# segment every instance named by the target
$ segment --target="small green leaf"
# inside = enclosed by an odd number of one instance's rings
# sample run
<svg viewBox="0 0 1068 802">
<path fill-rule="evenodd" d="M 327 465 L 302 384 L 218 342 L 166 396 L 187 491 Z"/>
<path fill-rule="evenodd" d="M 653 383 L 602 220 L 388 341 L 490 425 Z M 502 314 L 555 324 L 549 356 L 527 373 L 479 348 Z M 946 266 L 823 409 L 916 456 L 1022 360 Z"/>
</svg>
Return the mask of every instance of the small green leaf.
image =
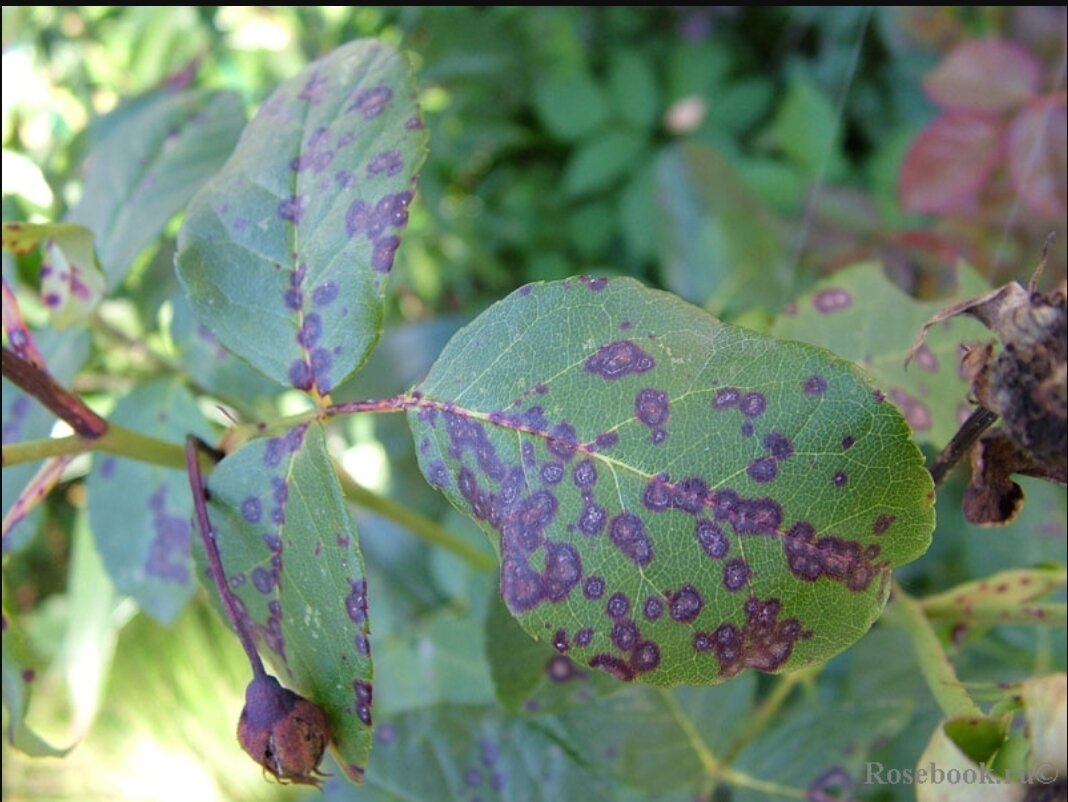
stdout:
<svg viewBox="0 0 1068 802">
<path fill-rule="evenodd" d="M 604 189 L 617 179 L 632 170 L 640 157 L 644 144 L 643 138 L 629 131 L 609 131 L 578 147 L 570 157 L 564 172 L 563 183 L 564 192 L 571 196 L 578 196 Z"/>
<path fill-rule="evenodd" d="M 42 301 L 50 313 L 53 326 L 58 329 L 86 320 L 105 293 L 105 278 L 95 256 L 92 232 L 83 226 L 71 223 L 4 223 L 3 228 L 3 249 L 16 253 L 26 253 L 41 245 L 43 251 L 40 272 L 41 283 L 40 292 Z"/>
<path fill-rule="evenodd" d="M 360 40 L 337 49 L 278 87 L 250 124 L 229 161 L 192 201 L 179 236 L 178 271 L 199 320 L 230 350 L 277 382 L 326 395 L 364 362 L 380 334 L 386 281 L 408 217 L 415 176 L 425 156 L 427 137 L 415 100 L 409 63 L 391 47 L 376 41 Z"/>
<path fill-rule="evenodd" d="M 130 108 L 121 106 L 99 123 L 104 134 L 92 144 L 88 157 L 88 169 L 81 202 L 72 210 L 69 219 L 90 229 L 96 236 L 98 254 L 110 286 L 116 286 L 128 272 L 137 256 L 157 239 L 164 226 L 179 211 L 207 179 L 216 174 L 238 140 L 245 118 L 240 98 L 232 92 L 163 90 L 129 101 Z"/>
<path fill-rule="evenodd" d="M 639 130 L 650 130 L 656 125 L 660 110 L 659 89 L 656 76 L 650 63 L 640 52 L 633 50 L 624 50 L 615 57 L 610 66 L 608 79 L 612 102 L 616 113 L 622 120 Z"/>
<path fill-rule="evenodd" d="M 574 142 L 593 132 L 601 126 L 608 116 L 608 105 L 602 88 L 591 78 L 583 72 L 546 76 L 534 86 L 534 106 L 539 119 L 548 132 L 560 140 Z"/>
<path fill-rule="evenodd" d="M 772 309 L 780 307 L 789 295 L 792 279 L 784 239 L 784 229 L 772 213 L 746 188 L 732 166 L 714 150 L 695 144 L 687 144 L 663 151 L 656 164 L 657 197 L 661 214 L 661 274 L 666 286 L 690 302 L 705 305 L 716 314 L 736 314 L 757 305 Z"/>
<path fill-rule="evenodd" d="M 797 300 L 789 312 L 778 318 L 771 332 L 774 336 L 797 339 L 824 347 L 854 361 L 873 377 L 889 398 L 903 412 L 917 439 L 945 445 L 972 409 L 966 400 L 970 387 L 957 371 L 962 342 L 989 339 L 989 334 L 978 322 L 963 318 L 954 319 L 931 331 L 921 351 L 906 370 L 905 357 L 921 325 L 958 298 L 969 298 L 988 289 L 980 276 L 967 266 L 959 270 L 959 288 L 953 298 L 924 303 L 911 298 L 886 279 L 879 264 L 863 263 L 835 273 Z"/>
<path fill-rule="evenodd" d="M 526 286 L 488 310 L 453 338 L 413 396 L 409 416 L 424 476 L 486 531 L 502 560 L 501 596 L 529 634 L 552 643 L 579 664 L 659 685 L 710 684 L 726 680 L 749 668 L 778 672 L 825 660 L 860 638 L 884 607 L 890 571 L 924 553 L 933 524 L 930 476 L 902 418 L 852 365 L 812 346 L 778 341 L 724 324 L 669 294 L 647 290 L 631 279 L 582 279 Z"/>
<path fill-rule="evenodd" d="M 145 611 L 166 625 L 172 623 L 196 588 L 191 547 L 193 534 L 189 521 L 188 481 L 186 473 L 108 455 L 100 455 L 87 482 L 89 523 L 106 570 L 118 590 L 133 597 Z M 176 378 L 161 378 L 136 387 L 121 399 L 109 419 L 132 430 L 172 442 L 181 442 L 188 433 L 210 438 L 210 432 L 190 392 Z"/>
<path fill-rule="evenodd" d="M 780 104 L 769 132 L 771 139 L 791 163 L 811 179 L 818 179 L 822 182 L 841 178 L 847 169 L 842 151 L 839 127 L 840 114 L 820 90 L 805 76 L 798 74 L 790 81 L 788 89 Z"/>
<path fill-rule="evenodd" d="M 278 668 L 280 682 L 321 706 L 328 714 L 334 738 L 331 748 L 348 777 L 358 782 L 366 766 L 371 738 L 372 669 L 367 612 L 367 586 L 355 529 L 334 474 L 320 423 L 298 426 L 282 437 L 254 440 L 222 461 L 211 475 L 209 512 L 229 584 L 243 605 L 249 626 L 261 642 L 263 656 Z"/>
</svg>

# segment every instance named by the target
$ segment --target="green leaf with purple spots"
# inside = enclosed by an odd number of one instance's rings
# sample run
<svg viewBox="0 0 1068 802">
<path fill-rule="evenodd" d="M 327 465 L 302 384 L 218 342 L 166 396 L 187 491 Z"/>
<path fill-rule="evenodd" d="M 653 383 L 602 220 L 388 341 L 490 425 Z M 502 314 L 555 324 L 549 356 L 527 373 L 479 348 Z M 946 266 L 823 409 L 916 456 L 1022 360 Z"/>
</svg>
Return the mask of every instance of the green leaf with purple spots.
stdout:
<svg viewBox="0 0 1068 802">
<path fill-rule="evenodd" d="M 208 179 L 217 173 L 237 142 L 246 119 L 241 99 L 236 93 L 212 91 L 182 91 L 166 89 L 130 100 L 90 127 L 90 149 L 82 199 L 68 218 L 89 228 L 96 236 L 98 254 L 110 286 L 116 286 L 129 271 L 138 255 L 158 238 L 164 227 Z"/>
<path fill-rule="evenodd" d="M 193 533 L 189 518 L 189 484 L 185 472 L 103 454 L 98 456 L 87 482 L 89 521 L 98 552 L 113 583 L 120 592 L 132 596 L 145 611 L 165 624 L 171 625 L 196 588 L 191 548 Z M 199 410 L 195 399 L 180 380 L 166 377 L 138 386 L 120 399 L 109 420 L 139 433 L 178 443 L 190 432 L 211 440 L 211 430 Z"/>
<path fill-rule="evenodd" d="M 72 223 L 4 223 L 3 228 L 3 249 L 23 254 L 41 246 L 43 254 L 40 269 L 40 298 L 50 313 L 53 326 L 58 329 L 86 320 L 102 298 L 105 290 L 105 277 L 96 259 L 92 232 L 83 226 Z"/>
<path fill-rule="evenodd" d="M 281 384 L 325 395 L 363 364 L 380 335 L 386 284 L 408 215 L 416 174 L 425 157 L 428 136 L 419 115 L 409 63 L 396 50 L 380 42 L 360 39 L 331 52 L 279 87 L 249 124 L 230 161 L 192 201 L 179 236 L 178 271 L 199 320 L 230 350 Z"/>
<path fill-rule="evenodd" d="M 283 436 L 252 441 L 222 461 L 211 474 L 208 485 L 211 496 L 208 508 L 230 587 L 237 596 L 266 661 L 274 665 L 280 682 L 320 705 L 328 714 L 334 739 L 331 748 L 350 779 L 359 782 L 367 763 L 371 739 L 372 668 L 367 611 L 367 586 L 355 528 L 341 493 L 326 447 L 322 425 L 315 423 L 296 427 Z"/>
<path fill-rule="evenodd" d="M 675 296 L 646 289 L 631 279 L 581 279 L 527 286 L 490 308 L 451 340 L 423 383 L 413 391 L 408 414 L 424 476 L 486 531 L 502 560 L 500 594 L 525 629 L 580 664 L 659 685 L 712 684 L 747 670 L 782 671 L 825 660 L 855 642 L 879 616 L 888 595 L 890 571 L 925 552 L 933 526 L 932 485 L 904 419 L 852 364 L 814 346 L 776 340 L 720 322 Z"/>
<path fill-rule="evenodd" d="M 962 343 L 991 339 L 982 325 L 969 318 L 956 318 L 931 330 L 917 356 L 906 370 L 905 357 L 921 326 L 935 314 L 958 300 L 973 297 L 990 289 L 983 279 L 968 266 L 959 268 L 958 289 L 953 297 L 925 303 L 911 298 L 886 279 L 878 263 L 863 263 L 839 272 L 819 283 L 777 320 L 771 332 L 774 336 L 802 340 L 831 350 L 861 366 L 905 416 L 918 440 L 946 445 L 973 407 L 966 401 L 971 386 L 957 373 Z"/>
</svg>

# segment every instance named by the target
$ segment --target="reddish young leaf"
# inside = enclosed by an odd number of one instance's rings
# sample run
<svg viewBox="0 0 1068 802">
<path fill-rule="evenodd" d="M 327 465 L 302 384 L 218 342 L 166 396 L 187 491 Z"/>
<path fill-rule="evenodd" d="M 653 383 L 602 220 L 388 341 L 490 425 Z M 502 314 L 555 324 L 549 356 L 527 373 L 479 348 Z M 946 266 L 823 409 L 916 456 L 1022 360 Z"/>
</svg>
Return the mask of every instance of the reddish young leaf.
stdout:
<svg viewBox="0 0 1068 802">
<path fill-rule="evenodd" d="M 948 110 L 965 110 L 998 113 L 1018 106 L 1037 93 L 1041 82 L 1041 66 L 1023 47 L 1008 41 L 996 39 L 967 41 L 955 48 L 924 79 L 923 83 L 928 96 L 941 107 Z"/>
<path fill-rule="evenodd" d="M 939 214 L 959 211 L 970 203 L 985 184 L 1000 160 L 1003 124 L 997 118 L 972 112 L 947 112 L 925 128 L 912 143 L 904 158 L 899 185 L 899 198 L 902 208 L 909 212 Z"/>
<path fill-rule="evenodd" d="M 1016 191 L 1032 212 L 1045 218 L 1063 221 L 1068 208 L 1068 162 L 1068 97 L 1065 92 L 1033 100 L 1014 118 L 1008 130 L 1007 153 L 1011 180 Z"/>
</svg>

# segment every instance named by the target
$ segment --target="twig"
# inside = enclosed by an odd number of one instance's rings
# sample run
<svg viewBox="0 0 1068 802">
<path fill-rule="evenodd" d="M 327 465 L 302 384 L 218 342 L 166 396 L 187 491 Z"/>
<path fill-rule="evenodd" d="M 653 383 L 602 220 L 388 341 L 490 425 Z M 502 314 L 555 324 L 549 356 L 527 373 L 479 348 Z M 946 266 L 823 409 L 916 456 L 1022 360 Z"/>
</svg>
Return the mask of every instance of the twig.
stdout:
<svg viewBox="0 0 1068 802">
<path fill-rule="evenodd" d="M 238 601 L 230 589 L 228 584 L 216 541 L 216 533 L 209 520 L 206 504 L 208 494 L 201 471 L 198 456 L 201 451 L 215 459 L 218 452 L 193 435 L 188 435 L 185 447 L 186 465 L 192 493 L 197 524 L 206 554 L 212 578 L 226 611 L 250 662 L 254 678 L 266 679 L 267 673 L 256 648 L 254 639 L 248 629 L 246 620 L 241 615 Z"/>
<path fill-rule="evenodd" d="M 977 406 L 961 426 L 951 440 L 938 456 L 930 468 L 930 473 L 934 481 L 935 487 L 939 486 L 946 476 L 959 461 L 966 455 L 981 436 L 998 418 L 997 414 L 982 406 Z"/>
<path fill-rule="evenodd" d="M 32 396 L 63 420 L 80 436 L 92 439 L 99 438 L 108 431 L 108 422 L 95 413 L 78 397 L 58 384 L 48 372 L 33 364 L 6 347 L 2 348 L 2 374 L 28 394 Z"/>
</svg>

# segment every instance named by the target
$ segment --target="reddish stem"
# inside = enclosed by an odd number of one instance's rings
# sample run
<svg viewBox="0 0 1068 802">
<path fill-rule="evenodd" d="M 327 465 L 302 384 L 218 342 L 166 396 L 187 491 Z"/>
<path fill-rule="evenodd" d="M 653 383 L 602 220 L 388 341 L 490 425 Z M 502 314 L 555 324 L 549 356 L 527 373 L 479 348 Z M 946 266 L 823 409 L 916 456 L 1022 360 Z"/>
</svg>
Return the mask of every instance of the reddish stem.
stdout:
<svg viewBox="0 0 1068 802">
<path fill-rule="evenodd" d="M 228 584 L 216 541 L 216 533 L 209 520 L 206 504 L 208 494 L 199 465 L 198 455 L 201 450 L 217 460 L 217 452 L 194 435 L 189 435 L 186 440 L 185 451 L 187 470 L 193 498 L 197 523 L 213 580 L 228 616 L 248 657 L 255 678 L 263 678 L 267 676 L 264 666 L 256 648 L 254 639 L 248 629 L 246 620 L 240 614 L 238 603 Z"/>
<path fill-rule="evenodd" d="M 387 413 L 403 411 L 417 405 L 422 397 L 418 394 L 401 395 L 386 399 L 369 400 L 346 402 L 330 405 L 325 412 L 329 415 L 366 412 L 374 413 L 379 412 Z"/>
<path fill-rule="evenodd" d="M 77 435 L 94 440 L 107 432 L 108 426 L 107 421 L 95 413 L 78 397 L 57 383 L 47 371 L 33 364 L 5 346 L 2 350 L 2 374 L 24 391 L 36 399 L 60 418 L 69 424 Z"/>
</svg>

